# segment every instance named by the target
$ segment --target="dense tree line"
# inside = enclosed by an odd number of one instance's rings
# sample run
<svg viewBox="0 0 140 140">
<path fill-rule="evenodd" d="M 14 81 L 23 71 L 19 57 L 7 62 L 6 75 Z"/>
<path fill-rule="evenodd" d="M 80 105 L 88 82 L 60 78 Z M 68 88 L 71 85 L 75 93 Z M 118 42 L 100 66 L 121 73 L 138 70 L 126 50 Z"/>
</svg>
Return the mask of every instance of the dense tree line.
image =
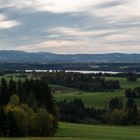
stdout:
<svg viewBox="0 0 140 140">
<path fill-rule="evenodd" d="M 51 72 L 53 73 L 48 72 L 44 74 L 42 74 L 42 79 L 48 81 L 48 83 L 52 84 L 56 84 L 61 85 L 68 87 L 75 88 L 85 91 L 91 92 L 102 91 L 107 91 L 111 90 L 120 89 L 120 82 L 117 80 L 107 80 L 104 78 L 99 77 L 101 76 L 96 76 L 93 74 L 89 74 L 73 73 L 68 73 L 64 71 L 61 71 L 57 72 Z"/>
<path fill-rule="evenodd" d="M 110 100 L 108 104 L 108 108 L 104 109 L 98 109 L 86 107 L 85 108 L 84 104 L 81 99 L 74 99 L 73 101 L 69 102 L 65 100 L 63 101 L 58 102 L 58 105 L 60 109 L 60 120 L 63 121 L 79 123 L 94 124 L 102 124 L 121 125 L 129 125 L 138 124 L 138 116 L 139 118 L 137 107 L 133 99 L 128 99 L 125 106 L 123 104 L 120 98 L 114 98 Z"/>
<path fill-rule="evenodd" d="M 16 70 L 27 70 L 32 69 L 47 70 L 45 69 L 52 70 L 83 70 L 100 71 L 112 71 L 125 72 L 123 73 L 130 72 L 140 72 L 140 63 L 94 63 L 90 62 L 84 63 L 85 62 L 81 63 L 76 62 L 70 63 L 57 63 L 59 62 L 54 63 L 50 62 L 52 63 L 43 64 L 39 64 L 23 63 L 0 63 L 0 70 L 5 72 L 6 71 L 10 72 L 8 71 L 16 72 Z"/>
<path fill-rule="evenodd" d="M 27 79 L 24 81 L 18 80 L 17 82 L 12 79 L 8 82 L 3 78 L 1 81 L 0 88 L 0 136 L 3 137 L 13 137 L 34 136 L 52 136 L 56 132 L 58 125 L 57 127 L 58 117 L 58 112 L 57 107 L 53 99 L 53 97 L 47 83 L 41 80 L 32 80 Z"/>
</svg>

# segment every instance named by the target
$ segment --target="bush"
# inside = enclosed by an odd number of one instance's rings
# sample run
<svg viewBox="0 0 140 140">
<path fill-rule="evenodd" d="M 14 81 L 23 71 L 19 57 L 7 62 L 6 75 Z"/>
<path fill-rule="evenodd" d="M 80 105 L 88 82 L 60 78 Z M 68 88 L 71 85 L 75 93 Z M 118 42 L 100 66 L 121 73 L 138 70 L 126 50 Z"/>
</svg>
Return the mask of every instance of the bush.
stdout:
<svg viewBox="0 0 140 140">
<path fill-rule="evenodd" d="M 26 104 L 22 104 L 18 101 L 20 101 L 20 98 L 16 95 L 12 95 L 9 102 L 3 109 L 1 107 L 0 110 L 0 136 L 5 137 L 17 137 L 34 136 L 39 137 L 53 136 L 57 129 L 58 128 L 57 125 L 58 120 L 57 120 L 56 116 L 55 116 L 50 113 L 44 108 L 39 108 L 35 109 L 37 110 L 36 112 Z"/>
<path fill-rule="evenodd" d="M 132 82 L 136 82 L 138 78 L 139 77 L 135 74 L 130 74 L 132 73 L 128 74 L 127 79 L 128 81 Z"/>
</svg>

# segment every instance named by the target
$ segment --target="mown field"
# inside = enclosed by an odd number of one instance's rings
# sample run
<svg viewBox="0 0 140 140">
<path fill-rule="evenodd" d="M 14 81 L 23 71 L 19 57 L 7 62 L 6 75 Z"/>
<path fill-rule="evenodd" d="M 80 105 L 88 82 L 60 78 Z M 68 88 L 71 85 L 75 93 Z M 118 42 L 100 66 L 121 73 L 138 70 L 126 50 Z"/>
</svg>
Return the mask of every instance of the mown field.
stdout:
<svg viewBox="0 0 140 140">
<path fill-rule="evenodd" d="M 115 126 L 106 126 L 88 125 L 75 124 L 69 123 L 60 123 L 60 127 L 58 132 L 54 138 L 19 138 L 11 139 L 7 138 L 5 139 L 1 138 L 0 140 L 139 140 L 140 138 L 140 126 L 129 126 L 125 127 Z"/>
<path fill-rule="evenodd" d="M 61 86 L 50 85 L 51 87 L 57 91 L 59 91 L 54 94 L 56 100 L 58 101 L 65 100 L 65 99 L 69 101 L 73 100 L 74 98 L 78 98 L 82 99 L 86 106 L 90 107 L 101 108 L 105 108 L 107 105 L 109 100 L 114 97 L 120 97 L 124 102 L 125 104 L 126 98 L 125 100 L 124 93 L 125 89 L 130 88 L 140 87 L 140 80 L 139 78 L 137 82 L 128 82 L 126 78 L 111 77 L 107 77 L 107 79 L 119 80 L 121 85 L 121 89 L 120 90 L 116 90 L 111 92 L 92 92 L 94 93 L 85 92 L 74 89 L 68 88 Z M 140 107 L 140 100 L 138 99 L 136 99 L 136 104 L 137 102 L 138 107 Z"/>
<path fill-rule="evenodd" d="M 40 138 L 0 138 L 0 140 L 91 140 L 93 139 L 83 138 L 75 138 L 61 137 L 47 138 L 42 138 L 38 137 Z"/>
<path fill-rule="evenodd" d="M 140 126 L 131 126 L 127 127 L 113 126 L 107 126 L 89 125 L 76 124 L 66 123 L 60 123 L 60 128 L 56 136 L 66 137 L 81 138 L 85 138 L 99 140 L 132 140 L 139 140 L 140 138 Z"/>
</svg>

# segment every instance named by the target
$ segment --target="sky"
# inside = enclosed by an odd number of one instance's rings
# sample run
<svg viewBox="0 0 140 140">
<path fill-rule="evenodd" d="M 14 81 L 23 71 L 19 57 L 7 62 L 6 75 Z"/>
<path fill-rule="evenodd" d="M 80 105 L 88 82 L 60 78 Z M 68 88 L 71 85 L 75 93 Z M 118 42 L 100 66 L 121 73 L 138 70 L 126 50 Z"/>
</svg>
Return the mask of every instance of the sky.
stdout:
<svg viewBox="0 0 140 140">
<path fill-rule="evenodd" d="M 17 50 L 31 52 L 49 52 L 65 54 L 89 53 L 92 54 L 121 52 L 122 53 L 140 53 L 140 0 L 0 0 L 0 50 Z"/>
</svg>

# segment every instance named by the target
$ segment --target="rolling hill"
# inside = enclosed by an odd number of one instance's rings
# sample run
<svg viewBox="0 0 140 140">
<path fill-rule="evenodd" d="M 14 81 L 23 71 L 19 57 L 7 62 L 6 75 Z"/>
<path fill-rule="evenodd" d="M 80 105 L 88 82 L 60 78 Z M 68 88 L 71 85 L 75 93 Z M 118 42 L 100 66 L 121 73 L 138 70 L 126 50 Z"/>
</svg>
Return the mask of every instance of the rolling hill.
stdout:
<svg viewBox="0 0 140 140">
<path fill-rule="evenodd" d="M 35 53 L 35 52 L 30 53 L 22 51 L 11 51 L 1 50 L 0 53 L 0 62 L 3 63 L 40 63 L 57 62 L 67 62 L 71 63 L 76 62 L 82 63 L 80 62 L 88 62 L 105 63 L 115 63 L 119 62 L 124 63 L 139 63 L 140 61 L 140 54 L 129 54 L 119 53 L 101 54 L 56 54 L 45 52 L 39 52 Z"/>
</svg>

